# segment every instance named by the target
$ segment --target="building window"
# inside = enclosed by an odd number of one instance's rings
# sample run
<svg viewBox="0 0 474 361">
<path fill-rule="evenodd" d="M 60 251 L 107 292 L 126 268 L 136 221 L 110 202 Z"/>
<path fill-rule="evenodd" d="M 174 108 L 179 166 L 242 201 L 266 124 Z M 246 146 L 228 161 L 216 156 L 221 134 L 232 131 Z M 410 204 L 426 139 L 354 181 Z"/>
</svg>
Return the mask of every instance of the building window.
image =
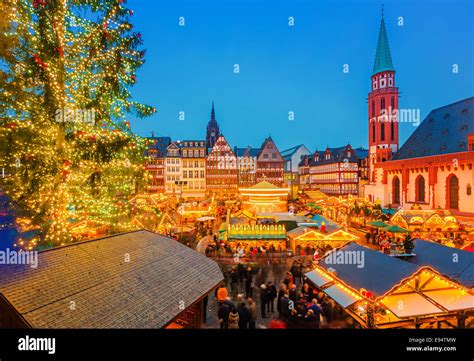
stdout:
<svg viewBox="0 0 474 361">
<path fill-rule="evenodd" d="M 425 202 L 425 180 L 423 176 L 419 175 L 416 179 L 416 201 L 419 202 Z"/>
<path fill-rule="evenodd" d="M 371 117 L 375 117 L 375 102 L 376 101 L 372 100 L 371 109 Z"/>
<path fill-rule="evenodd" d="M 375 132 L 376 134 L 375 129 L 376 131 L 375 125 L 374 123 L 372 126 L 372 142 L 375 142 L 376 141 L 376 137 Z"/>
<path fill-rule="evenodd" d="M 472 193 L 472 189 L 470 184 L 467 184 L 466 191 L 466 193 L 469 197 Z"/>
<path fill-rule="evenodd" d="M 392 120 L 391 125 L 391 140 L 394 141 L 394 123 Z"/>
<path fill-rule="evenodd" d="M 383 121 L 381 124 L 381 141 L 385 141 L 385 124 Z"/>
<path fill-rule="evenodd" d="M 400 204 L 400 181 L 397 175 L 393 178 L 392 185 L 392 203 L 395 204 Z"/>
<path fill-rule="evenodd" d="M 381 113 L 383 109 L 384 111 L 385 109 L 385 98 L 383 97 L 382 96 L 380 105 L 381 109 Z"/>
<path fill-rule="evenodd" d="M 391 100 L 391 109 L 392 113 L 395 108 L 394 102 L 394 98 L 392 95 Z"/>
</svg>

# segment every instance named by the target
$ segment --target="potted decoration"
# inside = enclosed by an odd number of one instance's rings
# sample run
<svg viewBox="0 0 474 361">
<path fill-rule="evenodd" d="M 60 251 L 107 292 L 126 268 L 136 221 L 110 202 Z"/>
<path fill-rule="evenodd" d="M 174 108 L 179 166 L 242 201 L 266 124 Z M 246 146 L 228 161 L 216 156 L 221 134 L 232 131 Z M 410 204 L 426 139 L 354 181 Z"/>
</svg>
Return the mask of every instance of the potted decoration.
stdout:
<svg viewBox="0 0 474 361">
<path fill-rule="evenodd" d="M 414 243 L 411 237 L 407 234 L 403 243 L 404 249 L 406 254 L 412 254 L 414 249 Z"/>
</svg>

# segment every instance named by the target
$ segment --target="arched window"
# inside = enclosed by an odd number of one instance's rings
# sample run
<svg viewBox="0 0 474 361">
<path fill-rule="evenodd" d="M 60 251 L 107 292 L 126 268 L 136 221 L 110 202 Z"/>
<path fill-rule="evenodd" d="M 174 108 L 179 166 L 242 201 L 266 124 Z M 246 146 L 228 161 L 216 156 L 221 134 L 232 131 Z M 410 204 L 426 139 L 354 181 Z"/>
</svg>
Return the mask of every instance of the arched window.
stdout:
<svg viewBox="0 0 474 361">
<path fill-rule="evenodd" d="M 372 142 L 375 142 L 376 140 L 376 128 L 374 123 L 372 126 Z"/>
<path fill-rule="evenodd" d="M 391 128 L 390 130 L 391 134 L 391 138 L 392 142 L 394 139 L 394 123 L 392 120 L 391 124 Z"/>
<path fill-rule="evenodd" d="M 395 108 L 394 102 L 394 98 L 392 95 L 391 100 L 391 110 L 392 112 Z"/>
<path fill-rule="evenodd" d="M 459 180 L 457 176 L 453 174 L 450 174 L 446 180 L 447 184 L 447 195 L 446 199 L 447 203 L 447 208 L 450 209 L 459 209 Z"/>
<path fill-rule="evenodd" d="M 374 117 L 375 117 L 375 102 L 376 101 L 372 100 L 371 107 L 371 116 Z"/>
<path fill-rule="evenodd" d="M 472 189 L 470 184 L 467 184 L 466 191 L 466 193 L 469 197 L 472 193 Z"/>
<path fill-rule="evenodd" d="M 419 202 L 425 202 L 425 180 L 423 176 L 419 175 L 416 179 L 416 189 L 415 187 L 416 193 L 416 201 Z"/>
<path fill-rule="evenodd" d="M 392 181 L 392 204 L 400 204 L 400 179 L 397 177 L 399 176 L 395 176 Z"/>
<path fill-rule="evenodd" d="M 385 141 L 385 124 L 383 121 L 381 124 L 381 141 Z"/>
<path fill-rule="evenodd" d="M 385 98 L 382 97 L 381 100 L 381 104 L 380 102 L 381 106 L 381 111 L 384 110 L 385 110 Z"/>
</svg>

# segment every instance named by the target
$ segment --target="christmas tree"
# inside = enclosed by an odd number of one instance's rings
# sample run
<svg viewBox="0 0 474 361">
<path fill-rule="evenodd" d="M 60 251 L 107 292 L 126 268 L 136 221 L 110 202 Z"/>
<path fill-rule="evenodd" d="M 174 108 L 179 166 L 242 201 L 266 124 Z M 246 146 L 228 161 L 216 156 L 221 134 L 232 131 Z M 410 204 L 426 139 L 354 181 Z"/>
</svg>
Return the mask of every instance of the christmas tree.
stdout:
<svg viewBox="0 0 474 361">
<path fill-rule="evenodd" d="M 141 50 L 142 42 L 140 33 L 134 32 L 131 20 L 133 13 L 122 0 L 19 0 L 15 1 L 5 0 L 0 4 L 0 45 L 0 168 L 3 172 L 0 185 L 22 215 L 41 227 L 44 246 L 63 244 L 84 237 L 84 230 L 101 229 L 110 232 L 123 231 L 134 227 L 130 222 L 131 207 L 129 201 L 145 181 L 143 162 L 144 140 L 130 132 L 129 116 L 144 117 L 152 114 L 156 109 L 133 101 L 130 89 L 136 81 L 136 71 L 143 64 L 145 51 Z"/>
</svg>

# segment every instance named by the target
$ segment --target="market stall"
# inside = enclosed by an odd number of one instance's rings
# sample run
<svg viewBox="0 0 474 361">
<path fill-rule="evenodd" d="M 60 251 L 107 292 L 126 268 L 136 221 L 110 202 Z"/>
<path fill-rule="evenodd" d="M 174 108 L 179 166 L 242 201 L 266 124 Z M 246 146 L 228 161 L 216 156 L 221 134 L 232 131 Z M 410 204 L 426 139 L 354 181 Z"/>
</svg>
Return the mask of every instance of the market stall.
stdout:
<svg viewBox="0 0 474 361">
<path fill-rule="evenodd" d="M 464 327 L 465 316 L 474 313 L 474 296 L 472 290 L 457 281 L 443 275 L 433 267 L 417 265 L 391 257 L 351 242 L 328 253 L 319 261 L 314 270 L 305 275 L 307 280 L 336 302 L 364 328 L 443 328 Z"/>
<path fill-rule="evenodd" d="M 292 230 L 287 233 L 291 250 L 297 254 L 299 254 L 304 249 L 306 253 L 310 250 L 319 249 L 325 249 L 329 246 L 332 248 L 341 246 L 345 243 L 358 239 L 358 237 L 342 230 L 337 230 L 329 234 L 320 232 L 319 229 L 301 226 Z"/>
</svg>

